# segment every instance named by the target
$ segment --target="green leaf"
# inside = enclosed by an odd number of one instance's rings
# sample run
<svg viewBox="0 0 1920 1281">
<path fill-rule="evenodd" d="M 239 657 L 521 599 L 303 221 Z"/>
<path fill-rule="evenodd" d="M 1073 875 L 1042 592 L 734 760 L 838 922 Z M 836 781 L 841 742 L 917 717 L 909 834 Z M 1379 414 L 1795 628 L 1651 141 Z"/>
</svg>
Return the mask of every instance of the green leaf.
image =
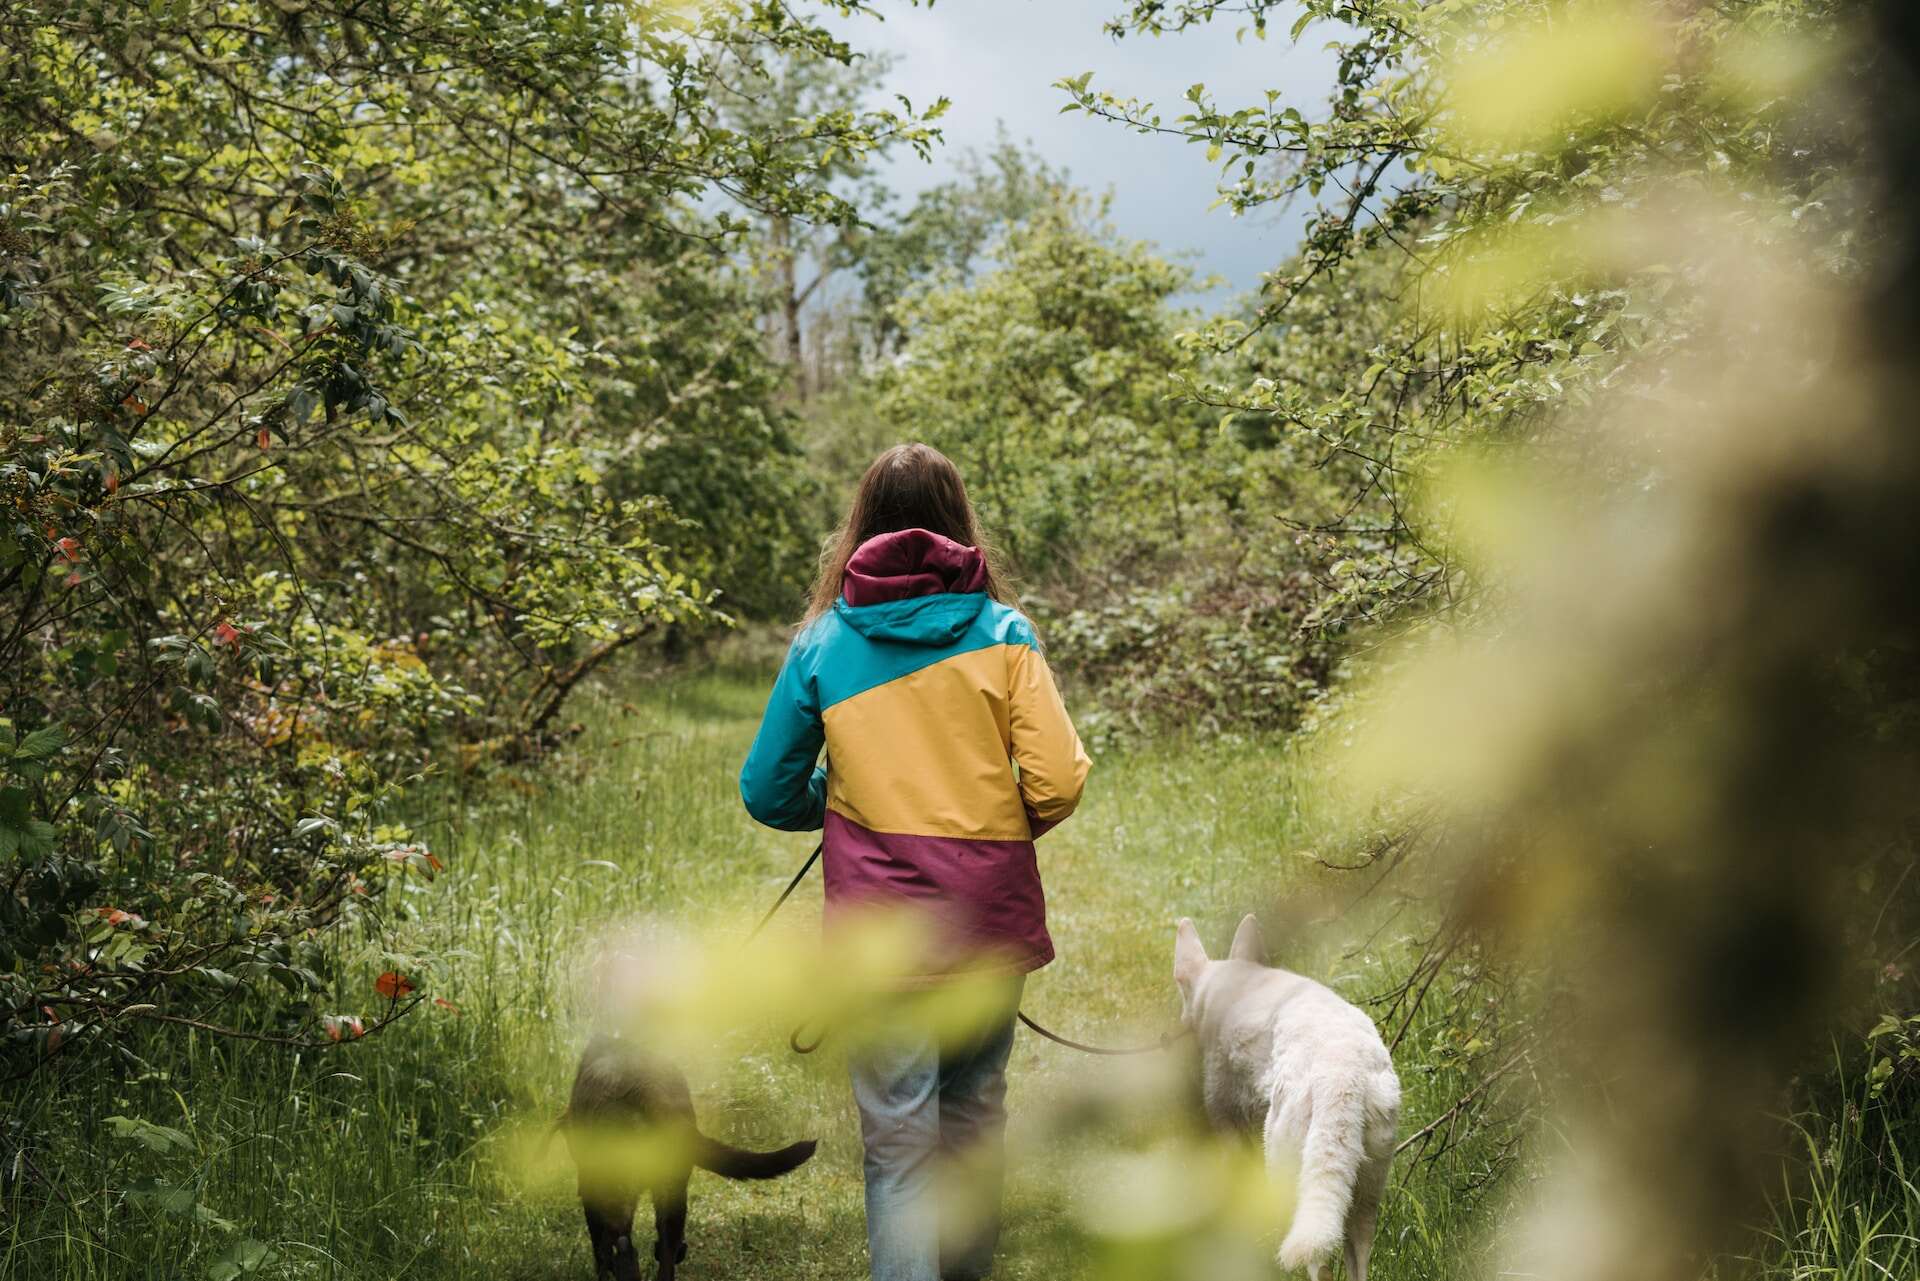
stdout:
<svg viewBox="0 0 1920 1281">
<path fill-rule="evenodd" d="M 209 1281 L 233 1281 L 237 1278 L 255 1273 L 275 1260 L 278 1256 L 270 1246 L 250 1238 L 244 1238 L 230 1245 L 214 1262 L 208 1270 Z"/>
<path fill-rule="evenodd" d="M 29 819 L 18 832 L 17 849 L 20 855 L 31 858 L 41 857 L 53 851 L 57 832 L 51 824 L 39 819 Z"/>
<path fill-rule="evenodd" d="M 44 726 L 30 732 L 21 739 L 14 751 L 15 759 L 44 760 L 54 755 L 65 745 L 64 731 L 58 726 Z"/>
<path fill-rule="evenodd" d="M 185 1133 L 173 1128 L 159 1125 L 137 1118 L 116 1115 L 105 1119 L 116 1137 L 134 1141 L 157 1153 L 163 1154 L 174 1151 L 194 1151 L 194 1143 Z"/>
</svg>

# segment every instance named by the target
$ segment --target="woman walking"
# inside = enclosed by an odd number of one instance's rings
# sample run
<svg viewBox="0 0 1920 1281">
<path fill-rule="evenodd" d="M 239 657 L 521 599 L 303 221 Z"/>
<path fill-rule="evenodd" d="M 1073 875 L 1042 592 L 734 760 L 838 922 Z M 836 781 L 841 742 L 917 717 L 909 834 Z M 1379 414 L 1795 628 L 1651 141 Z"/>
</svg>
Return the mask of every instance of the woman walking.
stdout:
<svg viewBox="0 0 1920 1281">
<path fill-rule="evenodd" d="M 961 973 L 997 982 L 996 1014 L 956 1044 L 904 1016 L 849 1063 L 865 1148 L 866 1209 L 873 1281 L 974 1281 L 989 1274 L 998 1233 L 1005 1076 L 1024 975 L 1053 959 L 1033 840 L 1074 810 L 1090 767 L 1027 620 L 1014 607 L 986 553 L 959 473 L 944 454 L 912 443 L 883 452 L 864 475 L 844 524 L 824 555 L 806 619 L 792 644 L 740 778 L 742 797 L 755 820 L 787 831 L 822 828 L 828 918 L 862 906 L 909 908 L 929 924 L 929 984 Z M 949 1200 L 936 1207 L 931 1189 L 943 1165 L 966 1168 L 972 1177 L 971 1213 Z"/>
</svg>

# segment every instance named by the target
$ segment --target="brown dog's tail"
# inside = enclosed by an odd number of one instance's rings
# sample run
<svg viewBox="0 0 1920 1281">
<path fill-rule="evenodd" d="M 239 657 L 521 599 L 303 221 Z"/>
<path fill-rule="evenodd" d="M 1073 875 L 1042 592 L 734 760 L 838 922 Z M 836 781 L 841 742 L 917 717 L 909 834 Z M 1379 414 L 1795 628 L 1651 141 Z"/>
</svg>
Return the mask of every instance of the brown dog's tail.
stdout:
<svg viewBox="0 0 1920 1281">
<path fill-rule="evenodd" d="M 740 1180 L 770 1179 L 786 1174 L 810 1159 L 818 1146 L 815 1140 L 800 1141 L 771 1152 L 756 1152 L 737 1148 L 704 1135 L 696 1134 L 693 1157 L 694 1163 L 699 1167 L 726 1178 Z"/>
</svg>

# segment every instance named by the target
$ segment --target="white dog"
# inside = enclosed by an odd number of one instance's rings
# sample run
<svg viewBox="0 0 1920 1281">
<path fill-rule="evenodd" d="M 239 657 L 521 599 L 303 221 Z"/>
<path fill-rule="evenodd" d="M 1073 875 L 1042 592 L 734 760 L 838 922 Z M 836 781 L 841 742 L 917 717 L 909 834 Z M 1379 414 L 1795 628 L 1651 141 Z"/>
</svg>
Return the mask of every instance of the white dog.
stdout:
<svg viewBox="0 0 1920 1281">
<path fill-rule="evenodd" d="M 1349 1281 L 1364 1281 L 1379 1208 L 1394 1147 L 1400 1088 L 1388 1051 L 1368 1015 L 1318 982 L 1266 965 L 1257 919 L 1249 914 L 1236 932 L 1227 960 L 1210 961 L 1190 919 L 1178 922 L 1173 969 L 1182 999 L 1182 1021 L 1194 1031 L 1202 1053 L 1204 1100 L 1209 1119 L 1219 1127 L 1261 1133 L 1269 1172 L 1298 1168 L 1298 1192 L 1292 1225 L 1277 1251 L 1282 1268 L 1303 1268 L 1317 1281 L 1343 1241 Z"/>
</svg>

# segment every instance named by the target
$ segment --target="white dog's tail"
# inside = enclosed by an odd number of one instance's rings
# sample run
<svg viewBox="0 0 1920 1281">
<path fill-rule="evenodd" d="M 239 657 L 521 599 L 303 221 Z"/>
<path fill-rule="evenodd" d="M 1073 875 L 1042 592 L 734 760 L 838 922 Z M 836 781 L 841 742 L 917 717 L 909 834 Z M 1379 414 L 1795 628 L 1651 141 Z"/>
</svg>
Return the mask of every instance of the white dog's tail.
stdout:
<svg viewBox="0 0 1920 1281">
<path fill-rule="evenodd" d="M 1322 1078 L 1314 1083 L 1309 1123 L 1303 1147 L 1293 1222 L 1278 1251 L 1280 1267 L 1293 1270 L 1326 1263 L 1342 1248 L 1346 1221 L 1358 1172 L 1367 1155 L 1365 1141 L 1369 1099 L 1368 1077 L 1360 1076 L 1332 1081 Z"/>
</svg>

